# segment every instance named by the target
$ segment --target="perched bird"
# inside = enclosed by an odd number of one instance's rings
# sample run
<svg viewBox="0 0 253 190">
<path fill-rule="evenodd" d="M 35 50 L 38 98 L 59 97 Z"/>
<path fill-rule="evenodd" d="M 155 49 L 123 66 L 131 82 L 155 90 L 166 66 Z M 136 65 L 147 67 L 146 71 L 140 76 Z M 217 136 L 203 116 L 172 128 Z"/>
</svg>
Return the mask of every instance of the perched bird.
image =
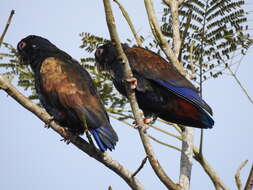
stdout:
<svg viewBox="0 0 253 190">
<path fill-rule="evenodd" d="M 54 120 L 76 135 L 82 135 L 87 129 L 90 131 L 101 151 L 111 150 L 115 147 L 118 137 L 111 125 L 106 111 L 98 95 L 88 72 L 75 60 L 71 56 L 59 49 L 48 40 L 39 36 L 31 35 L 19 41 L 17 48 L 23 62 L 29 64 L 34 72 L 35 80 L 35 87 L 41 103 L 46 110 L 52 115 Z"/>
<path fill-rule="evenodd" d="M 127 57 L 134 76 L 134 78 L 125 80 L 123 74 L 123 66 L 118 59 L 115 46 L 111 43 L 108 43 L 96 49 L 95 56 L 96 62 L 98 69 L 106 71 L 112 75 L 113 82 L 117 90 L 126 97 L 126 92 L 125 88 L 127 81 L 132 83 L 131 85 L 135 90 L 137 101 L 145 116 L 144 122 L 150 122 L 150 116 L 160 117 L 161 119 L 178 124 L 200 128 L 212 128 L 214 121 L 211 117 L 212 113 L 212 110 L 206 102 L 199 96 L 196 88 L 183 76 L 177 71 L 173 65 L 155 53 L 140 47 L 129 47 L 123 44 L 123 49 Z"/>
</svg>

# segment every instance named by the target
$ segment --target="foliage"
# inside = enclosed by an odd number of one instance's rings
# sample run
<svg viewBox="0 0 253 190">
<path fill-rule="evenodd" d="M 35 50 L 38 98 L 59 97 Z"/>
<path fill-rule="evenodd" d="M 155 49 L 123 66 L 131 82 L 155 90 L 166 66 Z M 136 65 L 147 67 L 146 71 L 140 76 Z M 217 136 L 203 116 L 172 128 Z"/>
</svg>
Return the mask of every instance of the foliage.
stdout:
<svg viewBox="0 0 253 190">
<path fill-rule="evenodd" d="M 196 75 L 195 79 L 200 83 L 210 78 L 215 78 L 219 76 L 229 67 L 238 63 L 240 59 L 246 52 L 253 42 L 248 32 L 248 25 L 246 25 L 247 19 L 247 13 L 244 11 L 243 6 L 245 4 L 244 0 L 190 0 L 181 5 L 179 9 L 180 21 L 180 29 L 182 41 L 181 47 L 180 58 L 186 69 L 190 70 L 191 73 Z M 166 6 L 162 20 L 163 24 L 162 29 L 163 34 L 170 40 L 172 39 L 171 13 L 170 8 Z"/>
<path fill-rule="evenodd" d="M 25 64 L 20 62 L 17 51 L 13 46 L 7 43 L 3 43 L 4 50 L 9 53 L 0 53 L 0 61 L 1 59 L 0 65 L 0 69 L 2 68 L 6 70 L 7 71 L 3 73 L 6 75 L 11 79 L 13 79 L 15 75 L 17 78 L 18 85 L 26 90 L 31 90 L 31 95 L 28 97 L 31 99 L 37 99 L 38 97 L 35 91 L 34 82 L 34 78 L 31 69 Z"/>
</svg>

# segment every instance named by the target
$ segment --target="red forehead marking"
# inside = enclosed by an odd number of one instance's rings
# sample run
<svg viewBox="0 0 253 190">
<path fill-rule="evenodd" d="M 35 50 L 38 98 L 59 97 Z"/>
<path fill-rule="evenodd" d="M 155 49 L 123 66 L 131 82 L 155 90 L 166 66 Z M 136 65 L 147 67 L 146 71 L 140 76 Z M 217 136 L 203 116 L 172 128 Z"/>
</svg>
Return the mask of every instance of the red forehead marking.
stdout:
<svg viewBox="0 0 253 190">
<path fill-rule="evenodd" d="M 26 43 L 22 41 L 21 41 L 19 45 L 19 48 L 22 49 L 26 46 Z"/>
</svg>

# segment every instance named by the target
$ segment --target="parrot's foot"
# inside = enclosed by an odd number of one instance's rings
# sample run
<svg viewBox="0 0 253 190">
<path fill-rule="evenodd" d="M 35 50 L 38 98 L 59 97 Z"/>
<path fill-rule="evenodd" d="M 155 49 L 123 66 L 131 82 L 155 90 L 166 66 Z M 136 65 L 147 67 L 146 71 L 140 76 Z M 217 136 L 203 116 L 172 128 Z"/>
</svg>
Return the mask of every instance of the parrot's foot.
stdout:
<svg viewBox="0 0 253 190">
<path fill-rule="evenodd" d="M 67 145 L 71 142 L 68 134 L 69 134 L 67 130 L 63 128 L 59 129 L 61 130 L 61 135 L 65 137 L 59 141 L 61 141 L 65 142 Z"/>
<path fill-rule="evenodd" d="M 139 130 L 140 128 L 145 134 L 147 131 L 150 127 L 148 124 L 147 126 L 144 122 L 144 125 L 134 125 L 134 128 Z"/>
<path fill-rule="evenodd" d="M 51 121 L 52 123 L 54 121 L 54 117 L 52 116 L 51 116 L 50 117 L 45 123 L 44 127 L 46 128 L 50 128 Z"/>
<path fill-rule="evenodd" d="M 130 83 L 130 88 L 132 89 L 136 89 L 137 87 L 137 79 L 133 77 L 131 78 L 126 79 L 126 81 Z"/>
<path fill-rule="evenodd" d="M 95 147 L 94 143 L 92 139 L 91 135 L 88 130 L 86 131 L 85 131 L 87 139 L 88 139 L 89 143 Z"/>
<path fill-rule="evenodd" d="M 150 124 L 153 124 L 154 120 L 155 121 L 153 117 L 147 117 L 143 119 L 144 124 L 148 124 L 146 125 Z"/>
<path fill-rule="evenodd" d="M 152 124 L 156 121 L 156 117 L 146 117 L 143 119 L 143 123 L 146 125 L 148 125 Z M 136 125 L 136 123 L 134 120 L 133 124 Z M 133 128 L 137 128 L 139 127 L 135 127 Z"/>
<path fill-rule="evenodd" d="M 71 140 L 70 142 L 70 139 L 66 138 L 62 138 L 64 139 L 59 140 L 65 142 L 67 145 L 70 144 Z"/>
</svg>

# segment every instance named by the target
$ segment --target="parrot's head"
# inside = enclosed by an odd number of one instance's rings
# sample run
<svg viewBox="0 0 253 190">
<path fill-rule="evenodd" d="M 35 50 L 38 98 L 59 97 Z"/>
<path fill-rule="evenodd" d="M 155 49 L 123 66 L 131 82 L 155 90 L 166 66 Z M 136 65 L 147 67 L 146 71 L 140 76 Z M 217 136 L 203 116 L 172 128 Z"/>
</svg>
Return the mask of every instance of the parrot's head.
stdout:
<svg viewBox="0 0 253 190">
<path fill-rule="evenodd" d="M 113 44 L 114 43 L 109 42 L 97 48 L 95 55 L 96 65 L 99 71 L 105 71 L 109 72 L 112 70 L 115 63 L 118 63 L 118 57 L 117 53 L 116 48 Z M 123 49 L 127 49 L 129 47 L 125 44 L 122 44 Z"/>
<path fill-rule="evenodd" d="M 36 66 L 33 64 L 37 64 L 39 60 L 49 56 L 58 49 L 57 47 L 48 40 L 39 36 L 34 35 L 30 35 L 20 41 L 17 46 L 17 49 L 20 56 L 21 60 L 24 64 L 29 64 L 32 66 Z"/>
</svg>

